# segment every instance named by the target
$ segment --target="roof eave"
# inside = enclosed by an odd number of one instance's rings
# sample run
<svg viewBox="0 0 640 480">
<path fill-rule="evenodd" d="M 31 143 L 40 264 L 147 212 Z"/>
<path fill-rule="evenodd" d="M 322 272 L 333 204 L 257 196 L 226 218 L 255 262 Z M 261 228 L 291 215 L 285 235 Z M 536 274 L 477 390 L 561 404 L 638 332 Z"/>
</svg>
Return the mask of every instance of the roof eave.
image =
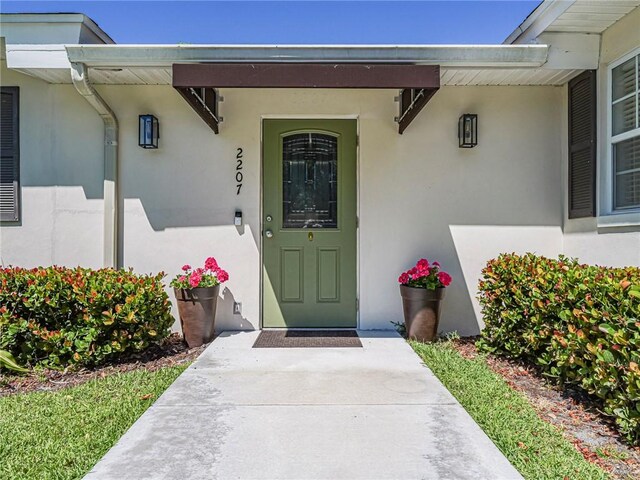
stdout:
<svg viewBox="0 0 640 480">
<path fill-rule="evenodd" d="M 576 0 L 543 0 L 525 19 L 504 41 L 503 44 L 507 45 L 528 43 L 535 40 L 538 36 L 573 4 Z"/>
<path fill-rule="evenodd" d="M 0 13 L 0 23 L 12 23 L 16 24 L 25 23 L 43 23 L 48 24 L 71 23 L 75 23 L 83 25 L 105 44 L 115 44 L 115 42 L 93 19 L 82 13 Z"/>
<path fill-rule="evenodd" d="M 361 62 L 430 64 L 453 67 L 520 67 L 539 67 L 547 61 L 548 46 L 544 45 L 65 45 L 69 62 L 81 62 L 93 67 L 146 67 L 169 66 L 175 63 L 232 62 L 247 63 L 256 62 L 309 62 L 326 63 L 330 62 L 351 63 Z"/>
</svg>

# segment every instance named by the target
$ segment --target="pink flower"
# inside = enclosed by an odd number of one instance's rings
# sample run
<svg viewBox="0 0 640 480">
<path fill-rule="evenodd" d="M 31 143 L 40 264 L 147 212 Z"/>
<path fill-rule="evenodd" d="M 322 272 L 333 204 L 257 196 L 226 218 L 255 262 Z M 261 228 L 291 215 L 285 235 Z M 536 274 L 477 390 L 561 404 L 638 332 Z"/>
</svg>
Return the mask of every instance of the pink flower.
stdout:
<svg viewBox="0 0 640 480">
<path fill-rule="evenodd" d="M 191 269 L 191 266 L 188 264 L 186 264 L 182 266 L 182 270 L 186 272 L 187 271 Z"/>
<path fill-rule="evenodd" d="M 224 270 L 223 269 L 219 269 L 216 274 L 216 276 L 220 284 L 221 283 L 226 282 L 229 278 L 229 274 Z"/>
<path fill-rule="evenodd" d="M 194 272 L 190 275 L 189 280 L 189 284 L 190 284 L 192 288 L 196 288 L 200 284 L 201 278 L 201 274 L 197 272 Z"/>
<path fill-rule="evenodd" d="M 187 276 L 183 275 L 179 277 L 179 281 L 182 282 L 186 281 L 186 277 Z"/>
<path fill-rule="evenodd" d="M 437 267 L 441 267 L 440 266 L 439 262 L 435 261 L 433 262 L 433 266 Z"/>
<path fill-rule="evenodd" d="M 424 277 L 429 276 L 430 272 L 430 269 L 428 265 L 428 262 L 424 261 L 427 263 L 423 263 L 419 262 L 416 268 L 418 276 L 420 277 Z"/>
<path fill-rule="evenodd" d="M 399 276 L 398 281 L 401 284 L 408 284 L 410 280 L 409 274 L 406 272 L 404 272 Z"/>
<path fill-rule="evenodd" d="M 451 276 L 447 273 L 443 271 L 442 271 L 438 273 L 438 278 L 441 283 L 445 287 L 449 286 L 452 280 Z"/>
<path fill-rule="evenodd" d="M 416 267 L 412 267 L 411 269 L 407 271 L 407 273 L 410 277 L 410 278 L 415 280 L 416 279 L 420 278 L 420 276 Z"/>
<path fill-rule="evenodd" d="M 219 267 L 217 262 L 214 257 L 208 257 L 205 262 L 205 268 L 208 270 L 213 271 L 217 271 Z"/>
<path fill-rule="evenodd" d="M 425 259 L 424 263 L 421 261 L 416 264 L 416 266 L 411 268 L 407 273 L 409 274 L 410 278 L 416 280 L 429 275 L 430 271 L 428 264 Z"/>
</svg>

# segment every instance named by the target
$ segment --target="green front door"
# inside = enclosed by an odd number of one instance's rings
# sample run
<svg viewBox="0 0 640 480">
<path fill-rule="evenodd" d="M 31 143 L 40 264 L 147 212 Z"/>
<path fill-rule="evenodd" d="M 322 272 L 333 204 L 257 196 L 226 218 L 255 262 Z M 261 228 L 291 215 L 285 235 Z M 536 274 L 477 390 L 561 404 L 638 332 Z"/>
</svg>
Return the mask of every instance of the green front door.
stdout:
<svg viewBox="0 0 640 480">
<path fill-rule="evenodd" d="M 356 327 L 356 322 L 356 134 L 356 120 L 264 120 L 263 129 L 263 327 L 316 328 Z"/>
</svg>

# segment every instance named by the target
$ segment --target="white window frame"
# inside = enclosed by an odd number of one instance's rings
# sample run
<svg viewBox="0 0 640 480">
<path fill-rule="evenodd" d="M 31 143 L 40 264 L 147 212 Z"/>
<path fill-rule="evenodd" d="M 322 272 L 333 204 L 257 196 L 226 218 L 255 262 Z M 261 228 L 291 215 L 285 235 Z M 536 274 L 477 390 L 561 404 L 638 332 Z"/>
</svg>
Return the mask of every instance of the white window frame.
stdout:
<svg viewBox="0 0 640 480">
<path fill-rule="evenodd" d="M 612 132 L 613 120 L 612 90 L 613 92 L 612 71 L 616 67 L 635 57 L 637 64 L 640 60 L 640 46 L 607 65 L 607 109 L 606 150 L 605 161 L 600 170 L 604 176 L 601 191 L 600 208 L 598 219 L 598 226 L 606 227 L 633 226 L 640 225 L 640 208 L 614 209 L 614 177 L 615 173 L 613 163 L 613 147 L 615 143 L 640 135 L 640 119 L 636 119 L 637 125 L 635 129 L 613 136 Z M 640 90 L 640 78 L 637 78 L 635 96 Z M 637 111 L 635 115 L 640 115 Z"/>
</svg>

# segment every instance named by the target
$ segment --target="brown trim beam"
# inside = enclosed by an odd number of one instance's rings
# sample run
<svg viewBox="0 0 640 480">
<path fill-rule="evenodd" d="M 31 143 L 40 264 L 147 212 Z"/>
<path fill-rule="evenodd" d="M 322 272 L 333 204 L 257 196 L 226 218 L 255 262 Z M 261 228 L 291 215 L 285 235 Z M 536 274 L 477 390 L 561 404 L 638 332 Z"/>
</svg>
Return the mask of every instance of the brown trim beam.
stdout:
<svg viewBox="0 0 640 480">
<path fill-rule="evenodd" d="M 218 114 L 218 106 L 219 98 L 217 92 L 212 88 L 188 87 L 189 88 L 179 87 L 174 87 L 191 107 L 214 132 L 215 134 L 219 134 L 219 124 L 221 120 Z"/>
<path fill-rule="evenodd" d="M 428 88 L 440 88 L 440 72 L 439 65 L 385 64 L 350 64 L 290 63 L 207 63 L 205 64 L 173 64 L 173 86 L 177 88 L 196 87 L 229 88 L 358 88 L 362 89 L 373 88 L 383 89 Z"/>
</svg>

